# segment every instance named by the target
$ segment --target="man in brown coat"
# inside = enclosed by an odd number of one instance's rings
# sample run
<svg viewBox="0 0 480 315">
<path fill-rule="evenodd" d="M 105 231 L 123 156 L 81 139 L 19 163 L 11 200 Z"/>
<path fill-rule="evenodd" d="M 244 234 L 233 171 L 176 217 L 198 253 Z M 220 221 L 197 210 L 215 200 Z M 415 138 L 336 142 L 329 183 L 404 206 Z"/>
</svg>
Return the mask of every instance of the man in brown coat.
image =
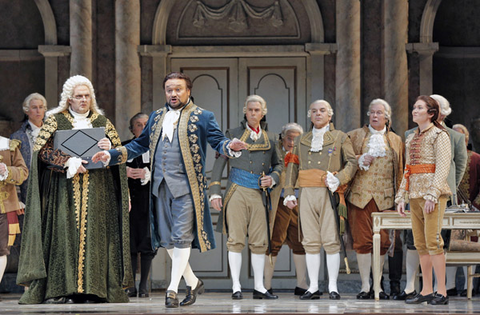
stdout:
<svg viewBox="0 0 480 315">
<path fill-rule="evenodd" d="M 372 228 L 373 224 L 371 213 L 390 209 L 394 209 L 394 197 L 397 189 L 400 184 L 403 172 L 403 156 L 404 146 L 400 137 L 389 130 L 391 123 L 391 107 L 387 102 L 381 99 L 375 99 L 370 103 L 368 112 L 369 120 L 369 125 L 354 130 L 348 133 L 352 140 L 353 147 L 358 161 L 358 170 L 351 184 L 350 192 L 347 198 L 348 204 L 348 215 L 353 241 L 353 248 L 356 252 L 362 285 L 361 292 L 357 295 L 357 299 L 370 299 L 370 285 L 369 281 L 372 262 L 373 240 Z M 383 269 L 384 256 L 390 245 L 388 230 L 381 230 L 381 265 Z M 381 291 L 380 299 L 389 299 L 388 295 Z"/>
<path fill-rule="evenodd" d="M 15 234 L 20 233 L 17 215 L 15 212 L 21 210 L 18 199 L 16 189 L 16 185 L 22 184 L 26 179 L 28 175 L 28 170 L 20 152 L 20 141 L 16 140 L 11 140 L 0 136 L 0 282 L 1 282 L 7 263 L 7 256 L 10 252 L 9 247 L 13 245 L 15 238 Z"/>
<path fill-rule="evenodd" d="M 335 192 L 339 186 L 347 184 L 355 174 L 357 163 L 350 138 L 343 131 L 335 130 L 331 122 L 333 111 L 329 103 L 323 100 L 318 100 L 311 104 L 308 113 L 313 126 L 312 130 L 305 134 L 296 138 L 292 153 L 286 156 L 287 169 L 284 191 L 285 198 L 284 204 L 291 209 L 298 204 L 294 192 L 296 180 L 300 188 L 299 199 L 299 213 L 301 229 L 303 236 L 302 243 L 306 253 L 306 261 L 310 282 L 309 289 L 300 298 L 304 300 L 320 298 L 320 294 L 318 290 L 318 277 L 320 265 L 320 252 L 322 245 L 326 253 L 329 280 L 328 289 L 330 299 L 340 299 L 337 287 L 337 281 L 340 263 L 340 241 L 334 211 L 329 196 L 328 190 Z"/>
</svg>

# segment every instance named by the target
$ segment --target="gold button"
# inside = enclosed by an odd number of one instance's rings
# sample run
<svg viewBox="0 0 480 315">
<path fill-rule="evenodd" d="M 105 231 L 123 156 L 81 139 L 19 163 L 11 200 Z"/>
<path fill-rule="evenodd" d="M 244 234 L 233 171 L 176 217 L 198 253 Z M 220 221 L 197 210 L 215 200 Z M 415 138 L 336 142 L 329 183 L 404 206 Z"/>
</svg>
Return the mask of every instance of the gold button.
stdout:
<svg viewBox="0 0 480 315">
<path fill-rule="evenodd" d="M 311 164 L 311 161 L 308 161 L 308 164 Z"/>
<path fill-rule="evenodd" d="M 250 164 L 254 163 L 252 162 L 254 161 L 250 161 Z"/>
<path fill-rule="evenodd" d="M 322 152 L 319 152 L 320 155 L 322 155 Z"/>
<path fill-rule="evenodd" d="M 310 156 L 312 153 L 311 151 L 308 152 Z"/>
<path fill-rule="evenodd" d="M 321 164 L 321 161 L 318 161 L 317 164 Z"/>
<path fill-rule="evenodd" d="M 264 164 L 266 163 L 262 163 L 262 166 L 266 165 Z"/>
</svg>

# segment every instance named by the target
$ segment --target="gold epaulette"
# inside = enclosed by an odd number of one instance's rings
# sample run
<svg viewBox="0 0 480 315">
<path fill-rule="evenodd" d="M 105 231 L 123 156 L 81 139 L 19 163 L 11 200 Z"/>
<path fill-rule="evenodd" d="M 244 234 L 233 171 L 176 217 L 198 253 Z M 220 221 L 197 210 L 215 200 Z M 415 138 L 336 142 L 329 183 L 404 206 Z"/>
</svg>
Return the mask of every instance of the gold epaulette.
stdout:
<svg viewBox="0 0 480 315">
<path fill-rule="evenodd" d="M 9 145 L 10 151 L 14 152 L 17 148 L 20 149 L 21 145 L 21 141 L 17 139 L 11 139 Z"/>
</svg>

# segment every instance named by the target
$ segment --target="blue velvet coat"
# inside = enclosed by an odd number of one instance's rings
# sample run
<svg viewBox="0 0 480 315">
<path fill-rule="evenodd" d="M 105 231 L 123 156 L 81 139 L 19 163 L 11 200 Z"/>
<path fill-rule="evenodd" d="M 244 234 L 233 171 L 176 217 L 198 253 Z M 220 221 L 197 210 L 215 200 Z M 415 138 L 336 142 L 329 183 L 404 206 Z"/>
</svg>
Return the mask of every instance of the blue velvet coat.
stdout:
<svg viewBox="0 0 480 315">
<path fill-rule="evenodd" d="M 20 151 L 27 167 L 30 170 L 32 152 L 29 141 L 27 133 L 27 129 L 31 129 L 29 122 L 26 120 L 19 129 L 10 136 L 10 139 L 16 139 L 21 141 Z M 24 203 L 26 203 L 26 198 L 28 186 L 28 181 L 24 181 L 20 186 L 20 191 L 19 200 Z"/>
<path fill-rule="evenodd" d="M 207 141 L 215 151 L 232 158 L 226 146 L 231 142 L 221 131 L 213 113 L 197 106 L 190 101 L 182 110 L 177 126 L 180 148 L 192 196 L 195 214 L 194 239 L 192 247 L 197 248 L 202 252 L 215 248 L 215 242 L 212 223 L 206 191 L 207 187 L 207 180 L 205 174 L 205 164 Z M 155 154 L 158 142 L 162 134 L 162 126 L 165 113 L 169 110 L 166 106 L 151 113 L 148 122 L 141 135 L 123 147 L 115 149 L 109 151 L 111 155 L 110 165 L 125 163 L 127 159 L 135 158 L 150 149 L 152 178 L 154 178 L 155 166 Z M 152 196 L 150 202 L 150 216 L 152 239 L 152 246 L 155 251 L 160 246 L 160 238 L 158 220 L 153 209 L 154 205 Z"/>
</svg>

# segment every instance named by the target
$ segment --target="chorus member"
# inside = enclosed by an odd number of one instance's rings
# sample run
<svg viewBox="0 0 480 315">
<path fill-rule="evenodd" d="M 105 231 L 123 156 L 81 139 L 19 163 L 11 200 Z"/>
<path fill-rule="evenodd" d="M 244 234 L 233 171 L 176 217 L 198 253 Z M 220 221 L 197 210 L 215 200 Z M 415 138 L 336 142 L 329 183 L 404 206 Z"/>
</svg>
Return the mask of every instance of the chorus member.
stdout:
<svg viewBox="0 0 480 315">
<path fill-rule="evenodd" d="M 293 150 L 289 156 L 284 191 L 285 196 L 284 204 L 292 210 L 297 204 L 297 199 L 294 192 L 296 180 L 300 188 L 298 201 L 300 226 L 303 237 L 302 244 L 305 248 L 307 268 L 310 282 L 308 290 L 299 298 L 305 300 L 321 298 L 318 288 L 318 280 L 320 265 L 320 253 L 322 246 L 325 250 L 329 279 L 328 284 L 329 298 L 337 300 L 341 298 L 337 288 L 337 282 L 340 265 L 340 253 L 341 248 L 339 234 L 334 212 L 328 190 L 335 192 L 340 185 L 344 185 L 350 182 L 357 169 L 357 162 L 350 137 L 342 131 L 336 130 L 331 122 L 333 111 L 329 103 L 323 100 L 317 100 L 310 105 L 308 113 L 312 123 L 312 130 L 296 138 Z"/>
<path fill-rule="evenodd" d="M 226 134 L 227 138 L 239 138 L 247 144 L 247 150 L 243 152 L 241 157 L 229 161 L 230 171 L 225 196 L 222 202 L 220 180 L 227 160 L 219 155 L 214 165 L 210 187 L 211 200 L 213 208 L 222 212 L 218 226 L 223 227 L 222 232 L 228 236 L 227 241 L 228 258 L 232 281 L 232 299 L 242 299 L 240 276 L 242 261 L 242 253 L 247 235 L 254 275 L 254 284 L 253 299 L 275 299 L 279 297 L 268 292 L 264 286 L 263 278 L 265 259 L 265 253 L 268 247 L 267 218 L 266 207 L 262 199 L 262 188 L 272 188 L 279 180 L 282 167 L 277 155 L 275 135 L 267 131 L 266 123 L 261 122 L 267 112 L 267 105 L 264 99 L 257 95 L 251 95 L 246 98 L 243 109 L 245 117 L 238 128 L 227 130 Z"/>
<path fill-rule="evenodd" d="M 294 294 L 300 296 L 304 294 L 308 287 L 306 280 L 306 270 L 305 251 L 299 239 L 298 228 L 298 206 L 291 209 L 283 205 L 284 195 L 284 189 L 286 168 L 283 168 L 280 178 L 280 183 L 277 184 L 271 193 L 271 197 L 272 209 L 270 217 L 271 245 L 271 253 L 267 252 L 268 259 L 265 262 L 265 286 L 273 295 L 272 280 L 278 254 L 285 242 L 293 252 L 293 257 L 296 273 L 297 284 L 294 290 Z M 303 133 L 303 128 L 296 123 L 291 122 L 283 126 L 281 134 L 276 146 L 277 154 L 280 163 L 284 164 L 286 154 L 290 153 L 293 148 L 294 140 Z M 270 254 L 272 259 L 270 260 Z"/>
<path fill-rule="evenodd" d="M 356 252 L 362 285 L 361 292 L 357 295 L 357 299 L 370 299 L 370 275 L 372 263 L 373 243 L 373 223 L 371 213 L 395 208 L 394 199 L 403 175 L 403 164 L 404 146 L 401 138 L 390 130 L 391 122 L 391 107 L 387 102 L 381 99 L 374 99 L 370 104 L 367 114 L 369 118 L 369 124 L 361 128 L 352 131 L 348 133 L 352 141 L 354 151 L 358 160 L 358 170 L 350 185 L 350 192 L 347 198 L 348 204 L 348 217 L 353 240 L 353 248 Z M 382 230 L 381 237 L 380 261 L 382 271 L 385 255 L 390 245 L 389 234 L 388 230 Z M 389 299 L 388 295 L 382 290 L 380 294 L 380 299 Z"/>
<path fill-rule="evenodd" d="M 445 283 L 445 257 L 443 247 L 444 243 L 441 233 L 443 218 L 447 200 L 451 193 L 447 180 L 451 161 L 451 149 L 450 138 L 447 131 L 437 120 L 440 114 L 440 108 L 437 102 L 431 97 L 422 95 L 418 97 L 413 107 L 412 116 L 414 121 L 418 126 L 414 133 L 410 134 L 406 140 L 406 164 L 404 174 L 399 191 L 396 196 L 397 210 L 401 216 L 405 216 L 405 204 L 409 199 L 414 243 L 419 255 L 423 278 L 423 287 L 421 292 L 410 298 L 406 299 L 406 304 L 418 304 L 424 302 L 435 305 L 448 304 Z M 438 290 L 434 294 L 432 284 L 432 269 L 435 270 L 436 277 L 438 284 Z"/>
</svg>

